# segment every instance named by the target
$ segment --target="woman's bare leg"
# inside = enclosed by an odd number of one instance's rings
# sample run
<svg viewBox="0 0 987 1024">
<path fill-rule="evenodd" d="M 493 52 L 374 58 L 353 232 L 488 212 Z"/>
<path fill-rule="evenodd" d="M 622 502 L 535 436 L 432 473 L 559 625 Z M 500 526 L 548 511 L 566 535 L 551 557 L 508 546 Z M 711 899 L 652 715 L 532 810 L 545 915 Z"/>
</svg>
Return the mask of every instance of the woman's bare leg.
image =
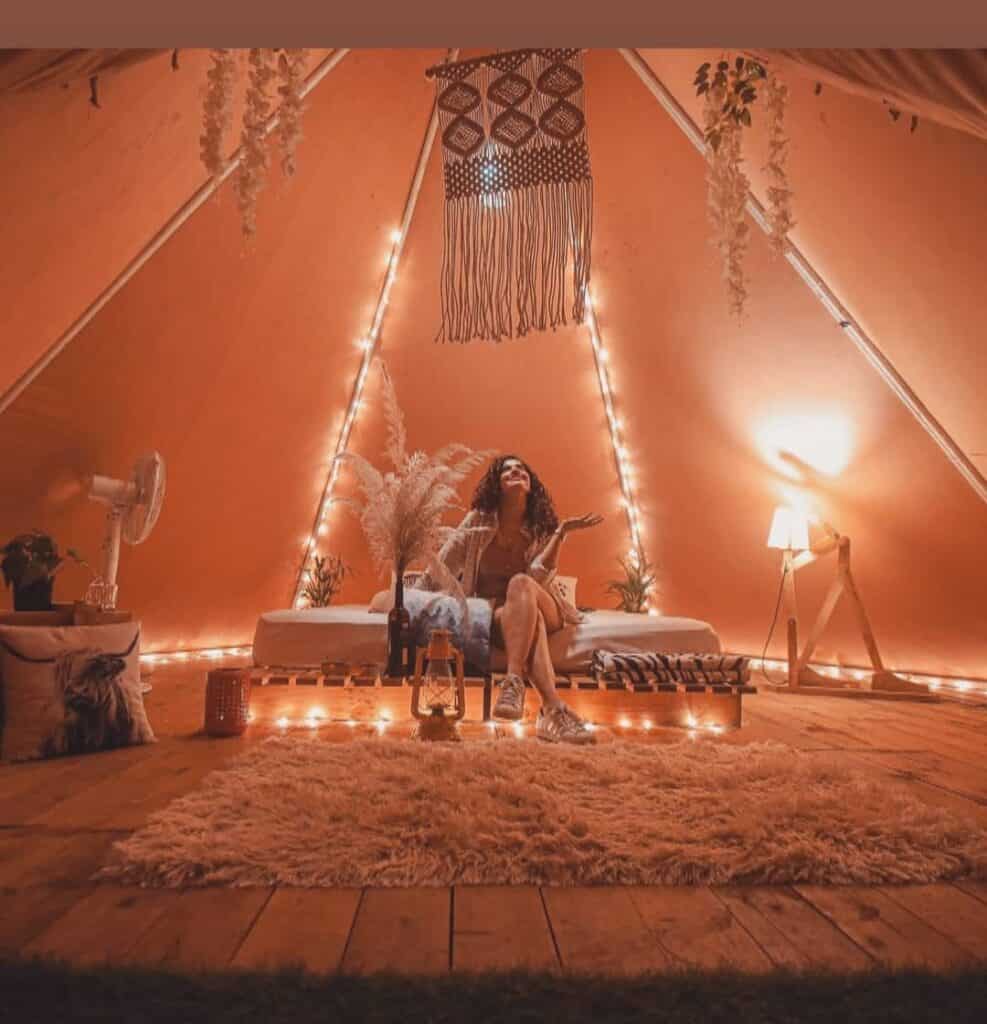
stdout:
<svg viewBox="0 0 987 1024">
<path fill-rule="evenodd" d="M 499 626 L 507 657 L 507 673 L 522 676 L 529 674 L 532 683 L 539 692 L 545 706 L 552 707 L 560 703 L 555 686 L 555 675 L 548 646 L 548 632 L 561 628 L 562 623 L 556 603 L 532 578 L 524 575 L 516 575 L 509 583 L 505 605 L 495 611 L 495 618 Z"/>
<path fill-rule="evenodd" d="M 544 615 L 539 610 L 537 618 L 535 642 L 529 660 L 529 679 L 540 694 L 543 706 L 548 709 L 561 704 L 556 688 L 556 678 L 548 642 L 548 637 Z"/>
</svg>

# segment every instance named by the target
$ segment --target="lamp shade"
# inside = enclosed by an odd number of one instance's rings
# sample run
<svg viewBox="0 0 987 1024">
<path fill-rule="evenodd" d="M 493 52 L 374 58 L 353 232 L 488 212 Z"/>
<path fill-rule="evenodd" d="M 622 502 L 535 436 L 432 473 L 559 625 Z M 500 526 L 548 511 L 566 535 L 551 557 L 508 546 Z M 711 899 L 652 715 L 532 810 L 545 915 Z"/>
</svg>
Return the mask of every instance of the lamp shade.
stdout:
<svg viewBox="0 0 987 1024">
<path fill-rule="evenodd" d="M 772 522 L 767 543 L 767 547 L 789 550 L 805 550 L 809 549 L 808 524 L 806 516 L 787 506 L 778 506 L 774 511 Z"/>
</svg>

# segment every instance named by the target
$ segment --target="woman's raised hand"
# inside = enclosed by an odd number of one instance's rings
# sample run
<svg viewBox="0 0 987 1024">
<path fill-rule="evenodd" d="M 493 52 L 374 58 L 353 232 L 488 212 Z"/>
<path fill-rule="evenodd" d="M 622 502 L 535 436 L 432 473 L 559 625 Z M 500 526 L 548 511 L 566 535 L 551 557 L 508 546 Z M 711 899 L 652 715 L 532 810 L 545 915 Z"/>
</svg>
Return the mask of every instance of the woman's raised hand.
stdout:
<svg viewBox="0 0 987 1024">
<path fill-rule="evenodd" d="M 559 528 L 561 533 L 565 534 L 574 530 L 585 529 L 597 525 L 603 521 L 603 516 L 596 514 L 587 514 L 579 517 L 571 517 L 563 520 L 560 524 Z"/>
</svg>

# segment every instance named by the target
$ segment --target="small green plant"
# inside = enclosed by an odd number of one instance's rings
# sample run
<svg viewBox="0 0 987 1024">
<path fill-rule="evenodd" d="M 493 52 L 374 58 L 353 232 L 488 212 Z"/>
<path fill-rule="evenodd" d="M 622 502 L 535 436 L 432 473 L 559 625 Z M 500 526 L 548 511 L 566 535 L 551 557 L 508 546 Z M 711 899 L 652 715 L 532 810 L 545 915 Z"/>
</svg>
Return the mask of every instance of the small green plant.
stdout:
<svg viewBox="0 0 987 1024">
<path fill-rule="evenodd" d="M 617 559 L 625 574 L 624 579 L 610 581 L 606 590 L 619 596 L 620 600 L 616 610 L 634 613 L 645 613 L 648 595 L 657 580 L 653 573 L 654 568 L 648 561 L 646 556 L 642 555 L 640 560 Z"/>
<path fill-rule="evenodd" d="M 328 607 L 332 599 L 341 587 L 345 576 L 352 574 L 352 569 L 343 563 L 341 556 L 328 555 L 324 556 L 315 555 L 314 564 L 302 595 L 311 607 Z"/>
<path fill-rule="evenodd" d="M 59 552 L 57 545 L 51 536 L 35 529 L 29 533 L 16 536 L 1 549 L 4 558 L 0 564 L 6 585 L 19 589 L 29 587 L 43 580 L 51 580 L 66 563 L 66 559 L 70 559 L 82 565 L 88 565 L 74 549 L 66 549 L 64 558 Z"/>
<path fill-rule="evenodd" d="M 712 65 L 707 61 L 697 69 L 694 83 L 699 97 L 712 90 L 714 95 L 722 89 L 724 102 L 714 123 L 708 127 L 705 134 L 706 140 L 715 152 L 719 147 L 725 121 L 731 119 L 740 125 L 751 126 L 750 106 L 757 97 L 756 83 L 767 78 L 766 69 L 758 62 L 742 56 L 737 57 L 732 67 L 727 60 L 718 61 L 712 80 L 708 77 Z"/>
</svg>

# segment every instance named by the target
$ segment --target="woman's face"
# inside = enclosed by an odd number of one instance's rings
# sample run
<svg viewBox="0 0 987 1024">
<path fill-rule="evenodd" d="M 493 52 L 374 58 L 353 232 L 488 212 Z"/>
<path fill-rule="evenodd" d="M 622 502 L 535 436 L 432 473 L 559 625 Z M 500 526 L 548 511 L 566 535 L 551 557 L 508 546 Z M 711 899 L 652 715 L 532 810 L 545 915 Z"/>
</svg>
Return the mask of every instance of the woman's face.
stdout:
<svg viewBox="0 0 987 1024">
<path fill-rule="evenodd" d="M 520 491 L 526 494 L 530 492 L 531 485 L 529 472 L 520 460 L 511 458 L 505 461 L 501 468 L 500 479 L 501 494 L 506 495 Z"/>
</svg>

